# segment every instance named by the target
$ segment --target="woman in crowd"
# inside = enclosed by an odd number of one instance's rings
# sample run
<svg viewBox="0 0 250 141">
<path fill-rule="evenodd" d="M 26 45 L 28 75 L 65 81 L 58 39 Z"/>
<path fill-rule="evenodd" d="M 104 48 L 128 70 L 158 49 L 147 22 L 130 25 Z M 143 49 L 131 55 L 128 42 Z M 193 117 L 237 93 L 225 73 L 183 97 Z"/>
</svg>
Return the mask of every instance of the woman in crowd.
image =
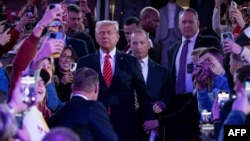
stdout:
<svg viewBox="0 0 250 141">
<path fill-rule="evenodd" d="M 74 51 L 70 46 L 66 46 L 62 52 L 61 56 L 57 59 L 59 60 L 55 60 L 55 65 L 56 69 L 54 79 L 56 84 L 56 88 L 59 99 L 63 102 L 67 101 L 70 99 L 71 91 L 71 85 L 73 78 L 73 73 L 71 70 L 71 64 L 76 62 L 77 57 L 76 59 L 76 55 Z"/>
</svg>

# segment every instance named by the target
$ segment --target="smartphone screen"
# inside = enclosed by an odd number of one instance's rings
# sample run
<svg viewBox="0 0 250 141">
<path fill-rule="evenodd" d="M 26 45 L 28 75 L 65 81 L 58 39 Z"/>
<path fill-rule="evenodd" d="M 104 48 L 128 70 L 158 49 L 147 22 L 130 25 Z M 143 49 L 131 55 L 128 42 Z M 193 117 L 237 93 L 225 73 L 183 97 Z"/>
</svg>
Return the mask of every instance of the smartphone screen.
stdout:
<svg viewBox="0 0 250 141">
<path fill-rule="evenodd" d="M 222 108 L 227 101 L 229 100 L 229 96 L 230 96 L 228 92 L 224 91 L 220 91 L 222 92 L 219 92 L 218 97 L 218 103 L 220 108 Z"/>
<path fill-rule="evenodd" d="M 75 72 L 77 67 L 77 63 L 71 63 L 70 66 L 70 70 L 71 72 Z"/>
<path fill-rule="evenodd" d="M 234 41 L 233 35 L 232 32 L 225 32 L 221 33 L 221 43 L 223 43 L 225 41 Z"/>
<path fill-rule="evenodd" d="M 49 34 L 49 38 L 57 39 L 62 40 L 64 40 L 64 34 L 61 32 L 50 32 Z"/>
<path fill-rule="evenodd" d="M 27 105 L 31 105 L 35 103 L 36 99 L 35 86 L 35 77 L 32 75 L 23 75 L 21 78 L 21 91 L 23 95 L 23 102 L 27 104 Z"/>
<path fill-rule="evenodd" d="M 250 92 L 250 79 L 249 79 L 245 81 L 245 90 L 248 92 Z"/>
</svg>

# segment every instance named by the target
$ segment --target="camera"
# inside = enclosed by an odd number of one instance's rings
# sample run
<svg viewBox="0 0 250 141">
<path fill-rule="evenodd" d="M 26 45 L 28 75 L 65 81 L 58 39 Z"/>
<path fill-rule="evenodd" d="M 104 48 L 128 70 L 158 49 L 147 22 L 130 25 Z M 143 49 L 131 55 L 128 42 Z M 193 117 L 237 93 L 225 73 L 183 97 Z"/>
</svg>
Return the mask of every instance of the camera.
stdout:
<svg viewBox="0 0 250 141">
<path fill-rule="evenodd" d="M 35 103 L 36 99 L 35 84 L 35 79 L 34 75 L 30 74 L 23 74 L 21 77 L 21 92 L 23 95 L 23 102 L 27 104 L 28 105 L 33 105 Z"/>
<path fill-rule="evenodd" d="M 228 101 L 230 96 L 229 93 L 230 92 L 224 91 L 220 91 L 218 94 L 218 103 L 220 108 L 222 108 L 227 101 Z"/>
<path fill-rule="evenodd" d="M 223 43 L 225 41 L 234 41 L 233 35 L 232 32 L 225 32 L 221 33 L 221 43 Z"/>
</svg>

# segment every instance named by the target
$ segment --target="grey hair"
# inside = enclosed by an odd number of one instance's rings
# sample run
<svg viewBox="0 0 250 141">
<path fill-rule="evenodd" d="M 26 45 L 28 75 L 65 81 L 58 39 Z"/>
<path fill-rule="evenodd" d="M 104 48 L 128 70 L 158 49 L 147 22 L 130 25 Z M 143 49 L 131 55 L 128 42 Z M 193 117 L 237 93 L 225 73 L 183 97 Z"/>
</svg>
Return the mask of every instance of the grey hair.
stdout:
<svg viewBox="0 0 250 141">
<path fill-rule="evenodd" d="M 131 36 L 131 37 L 134 36 L 135 33 L 140 33 L 145 35 L 148 40 L 149 38 L 149 37 L 146 31 L 140 28 L 135 29 L 132 33 Z"/>
<path fill-rule="evenodd" d="M 186 9 L 185 9 L 179 13 L 179 20 L 181 16 L 186 12 L 190 12 L 194 14 L 198 22 L 199 18 L 199 16 L 196 10 L 192 8 L 188 8 Z"/>
<path fill-rule="evenodd" d="M 105 20 L 101 20 L 103 21 L 98 21 L 96 24 L 95 32 L 97 33 L 100 27 L 106 25 L 110 25 L 114 26 L 118 34 L 119 29 L 119 25 L 117 21 Z"/>
</svg>

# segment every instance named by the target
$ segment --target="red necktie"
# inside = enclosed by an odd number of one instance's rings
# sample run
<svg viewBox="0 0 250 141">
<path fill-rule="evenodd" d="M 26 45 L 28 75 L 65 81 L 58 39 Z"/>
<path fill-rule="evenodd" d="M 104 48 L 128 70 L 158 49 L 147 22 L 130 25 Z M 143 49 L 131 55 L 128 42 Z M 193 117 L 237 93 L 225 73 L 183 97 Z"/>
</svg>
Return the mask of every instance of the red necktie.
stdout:
<svg viewBox="0 0 250 141">
<path fill-rule="evenodd" d="M 110 86 L 112 79 L 112 69 L 111 64 L 109 60 L 109 58 L 110 58 L 112 57 L 108 54 L 107 54 L 104 59 L 103 75 L 105 82 L 108 87 L 110 87 Z"/>
</svg>

